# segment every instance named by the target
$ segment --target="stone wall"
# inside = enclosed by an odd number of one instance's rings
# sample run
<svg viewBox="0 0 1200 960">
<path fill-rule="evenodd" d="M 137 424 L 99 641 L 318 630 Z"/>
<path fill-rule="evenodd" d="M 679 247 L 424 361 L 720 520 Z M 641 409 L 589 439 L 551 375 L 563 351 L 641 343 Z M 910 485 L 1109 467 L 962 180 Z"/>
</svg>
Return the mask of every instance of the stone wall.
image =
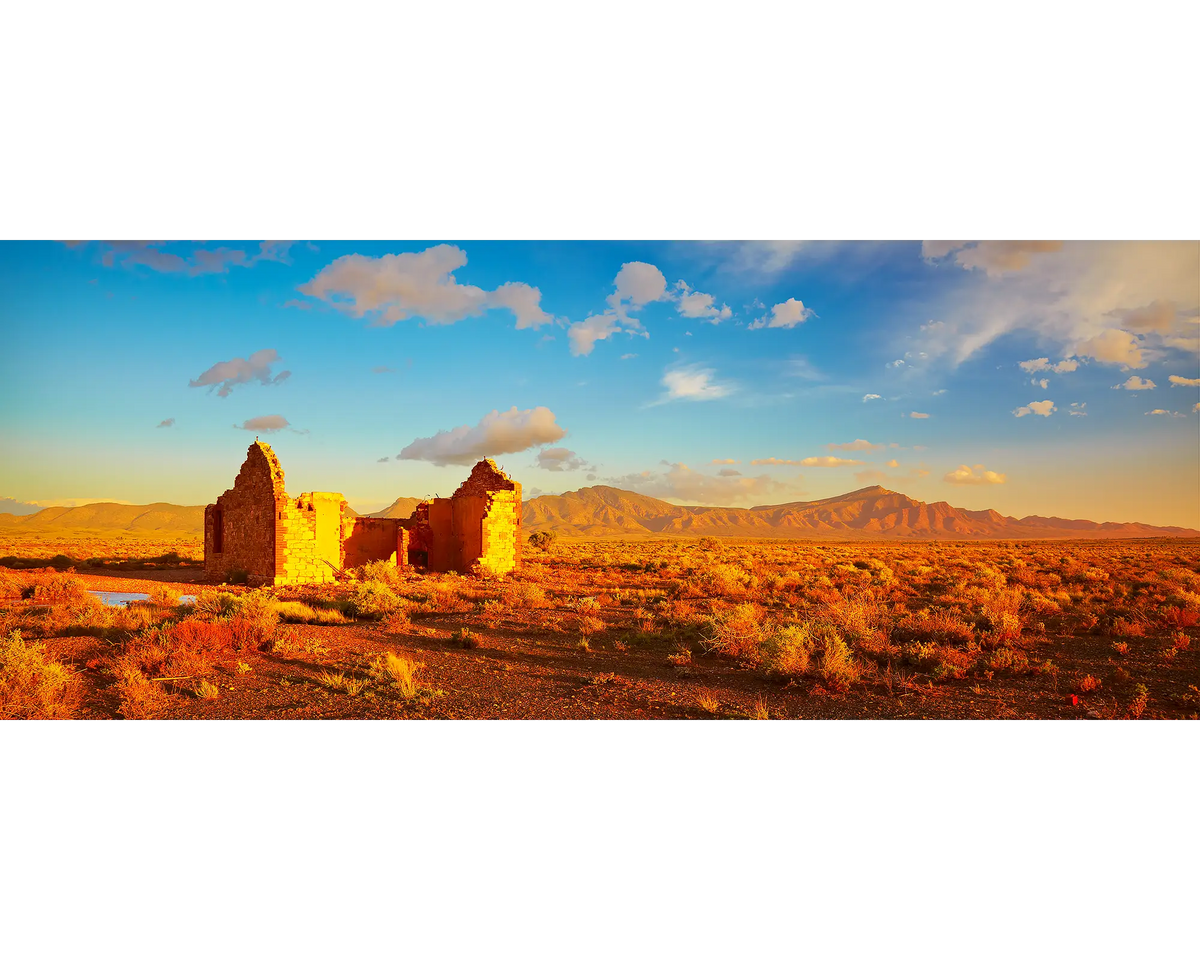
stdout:
<svg viewBox="0 0 1200 960">
<path fill-rule="evenodd" d="M 408 531 L 403 528 L 401 519 L 346 516 L 342 525 L 342 566 L 347 570 L 370 562 L 382 560 L 404 567 L 408 565 Z"/>
<path fill-rule="evenodd" d="M 276 501 L 279 496 L 285 498 L 283 470 L 270 447 L 257 441 L 249 447 L 246 459 L 232 487 L 205 510 L 205 577 L 211 581 L 224 581 L 235 571 L 244 571 L 252 584 L 274 583 L 276 555 Z M 219 535 L 215 527 L 219 522 L 221 529 Z"/>
<path fill-rule="evenodd" d="M 521 484 L 511 480 L 490 458 L 476 463 L 468 477 L 455 492 L 452 499 L 479 497 L 484 500 L 481 535 L 478 550 L 469 543 L 463 557 L 464 573 L 475 569 L 484 574 L 500 576 L 519 568 L 521 559 Z"/>
<path fill-rule="evenodd" d="M 425 501 L 418 504 L 408 519 L 400 521 L 402 528 L 406 530 L 408 535 L 408 563 L 413 566 L 428 566 L 428 561 L 432 539 L 429 517 L 430 501 Z"/>
<path fill-rule="evenodd" d="M 345 501 L 340 493 L 315 492 L 302 495 L 294 500 L 284 496 L 276 501 L 277 515 L 277 530 L 275 552 L 275 584 L 332 582 L 341 569 L 342 523 Z"/>
<path fill-rule="evenodd" d="M 254 441 L 234 485 L 205 510 L 205 575 L 212 581 L 226 580 L 235 571 L 245 571 L 252 584 L 331 583 L 340 571 L 380 560 L 404 567 L 417 562 L 433 570 L 501 576 L 519 567 L 521 556 L 521 486 L 508 478 L 491 460 L 480 461 L 452 496 L 420 503 L 407 520 L 352 516 L 341 493 L 315 492 L 291 499 L 285 491 L 283 470 L 269 445 Z"/>
</svg>

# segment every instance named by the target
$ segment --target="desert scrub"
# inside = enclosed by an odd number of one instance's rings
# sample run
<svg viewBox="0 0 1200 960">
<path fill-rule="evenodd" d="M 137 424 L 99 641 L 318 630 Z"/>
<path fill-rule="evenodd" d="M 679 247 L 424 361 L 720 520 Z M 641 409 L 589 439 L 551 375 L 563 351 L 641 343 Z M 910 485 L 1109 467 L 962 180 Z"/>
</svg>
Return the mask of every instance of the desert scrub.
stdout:
<svg viewBox="0 0 1200 960">
<path fill-rule="evenodd" d="M 683 588 L 690 596 L 709 597 L 741 597 L 757 581 L 741 567 L 726 563 L 718 563 L 703 567 L 692 572 L 683 583 Z"/>
<path fill-rule="evenodd" d="M 119 698 L 119 713 L 128 720 L 152 719 L 160 714 L 170 701 L 169 695 L 163 690 L 161 684 L 152 682 L 138 669 L 130 667 L 120 669 L 114 688 Z"/>
<path fill-rule="evenodd" d="M 709 618 L 702 631 L 702 647 L 708 652 L 714 652 L 752 662 L 758 662 L 760 647 L 764 636 L 762 611 L 754 604 L 742 603 L 725 612 Z"/>
<path fill-rule="evenodd" d="M 348 676 L 343 672 L 323 671 L 315 676 L 316 682 L 326 688 L 337 692 L 341 692 L 353 697 L 357 696 L 362 692 L 366 685 L 365 681 L 352 676 Z"/>
<path fill-rule="evenodd" d="M 242 600 L 238 595 L 228 592 L 203 591 L 199 594 L 193 607 L 193 616 L 202 619 L 213 620 L 225 618 L 234 615 L 241 607 Z"/>
<path fill-rule="evenodd" d="M 758 660 L 763 670 L 768 676 L 781 679 L 796 679 L 805 675 L 809 670 L 814 651 L 825 646 L 831 638 L 836 636 L 836 629 L 830 624 L 819 621 L 807 621 L 799 624 L 780 626 L 765 631 L 758 650 Z"/>
<path fill-rule="evenodd" d="M 359 619 L 381 619 L 400 607 L 400 600 L 388 586 L 381 581 L 369 580 L 356 585 L 350 601 L 352 615 Z"/>
<path fill-rule="evenodd" d="M 819 663 L 818 674 L 825 683 L 834 689 L 845 690 L 861 676 L 861 669 L 854 659 L 850 648 L 842 638 L 834 634 L 826 639 L 823 652 Z"/>
<path fill-rule="evenodd" d="M 297 601 L 278 601 L 273 606 L 275 613 L 282 622 L 325 625 L 347 623 L 346 618 L 340 610 L 332 608 L 315 608 L 305 603 Z"/>
<path fill-rule="evenodd" d="M 44 644 L 24 642 L 19 630 L 12 630 L 0 642 L 0 719 L 60 719 L 72 716 L 77 708 L 81 693 L 77 677 L 68 667 L 46 651 Z"/>
<path fill-rule="evenodd" d="M 423 689 L 416 678 L 422 665 L 388 651 L 373 659 L 369 668 L 369 675 L 373 682 L 383 686 L 395 689 L 406 701 L 418 696 Z"/>
<path fill-rule="evenodd" d="M 352 571 L 352 575 L 360 581 L 382 583 L 394 591 L 402 589 L 405 579 L 396 564 L 386 561 L 381 560 L 370 562 Z"/>
</svg>

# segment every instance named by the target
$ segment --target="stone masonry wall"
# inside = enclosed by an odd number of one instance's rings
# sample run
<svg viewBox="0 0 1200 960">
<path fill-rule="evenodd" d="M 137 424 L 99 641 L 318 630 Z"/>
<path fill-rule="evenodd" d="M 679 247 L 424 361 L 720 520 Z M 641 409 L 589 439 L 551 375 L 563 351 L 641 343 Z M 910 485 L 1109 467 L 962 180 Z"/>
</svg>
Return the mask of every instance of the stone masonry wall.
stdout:
<svg viewBox="0 0 1200 960">
<path fill-rule="evenodd" d="M 256 442 L 250 445 L 246 459 L 232 487 L 205 510 L 205 577 L 212 582 L 225 580 L 235 571 L 245 571 L 251 583 L 272 583 L 275 577 L 276 539 L 276 498 L 284 495 L 284 476 L 278 460 L 269 446 Z M 221 551 L 217 552 L 215 525 L 219 517 L 221 527 Z"/>
<path fill-rule="evenodd" d="M 488 458 L 476 464 L 468 477 L 453 494 L 451 500 L 482 499 L 482 526 L 480 538 L 477 542 L 472 532 L 464 540 L 465 549 L 462 557 L 463 573 L 475 570 L 488 575 L 501 576 L 519 568 L 521 559 L 521 485 L 512 480 Z"/>
<path fill-rule="evenodd" d="M 408 531 L 401 526 L 402 521 L 398 519 L 347 516 L 342 523 L 342 566 L 347 570 L 370 562 L 382 560 L 404 567 L 408 565 Z"/>
<path fill-rule="evenodd" d="M 421 503 L 407 520 L 350 516 L 344 498 L 338 493 L 314 492 L 292 499 L 285 492 L 283 470 L 270 446 L 255 440 L 233 486 L 205 509 L 205 575 L 211 581 L 225 580 L 235 571 L 245 571 L 252 584 L 331 583 L 339 571 L 379 560 L 405 567 L 415 561 L 428 563 L 430 569 L 501 576 L 519 567 L 521 558 L 521 485 L 509 479 L 491 460 L 479 461 L 452 497 Z"/>
<path fill-rule="evenodd" d="M 336 572 L 342 570 L 341 553 L 344 498 L 338 493 L 315 492 L 302 495 L 294 500 L 284 496 L 276 501 L 277 531 L 275 552 L 276 584 L 334 582 Z"/>
</svg>

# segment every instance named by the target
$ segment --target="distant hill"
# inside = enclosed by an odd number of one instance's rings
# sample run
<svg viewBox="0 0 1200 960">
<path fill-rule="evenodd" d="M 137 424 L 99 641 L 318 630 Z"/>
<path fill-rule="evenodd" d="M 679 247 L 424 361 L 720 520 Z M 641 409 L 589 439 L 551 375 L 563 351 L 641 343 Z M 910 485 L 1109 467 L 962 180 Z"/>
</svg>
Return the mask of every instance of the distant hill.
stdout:
<svg viewBox="0 0 1200 960">
<path fill-rule="evenodd" d="M 365 515 L 374 518 L 389 518 L 408 519 L 417 505 L 423 501 L 419 498 L 407 497 L 399 497 L 389 506 L 382 510 Z"/>
<path fill-rule="evenodd" d="M 928 504 L 876 485 L 822 500 L 742 508 L 683 506 L 607 486 L 595 486 L 556 496 L 541 496 L 523 504 L 523 525 L 531 532 L 542 529 L 575 536 L 670 535 L 789 538 L 990 539 L 1081 538 L 1200 537 L 1200 530 L 1133 523 L 1110 523 L 1031 516 L 1019 519 L 1006 517 L 992 510 L 976 511 L 957 508 L 944 501 Z"/>
<path fill-rule="evenodd" d="M 131 505 L 111 503 L 94 503 L 76 507 L 50 507 L 25 516 L 0 513 L 0 535 L 15 536 L 88 537 L 94 536 L 197 537 L 203 536 L 204 506 L 183 506 L 160 502 L 146 505 Z"/>
<path fill-rule="evenodd" d="M 568 493 L 538 497 L 523 503 L 523 525 L 527 533 L 542 530 L 581 537 L 668 536 L 865 539 L 1022 539 L 1200 537 L 1200 530 L 1135 523 L 1110 523 L 1035 516 L 1012 519 L 993 510 L 971 511 L 944 502 L 926 503 L 876 485 L 826 499 L 744 508 L 684 506 L 608 486 L 592 486 Z M 97 503 L 76 507 L 50 507 L 28 516 L 0 513 L 0 536 L 88 537 L 93 536 L 202 536 L 204 507 L 167 504 L 132 505 Z M 385 509 L 367 516 L 405 519 L 422 500 L 402 496 Z"/>
</svg>

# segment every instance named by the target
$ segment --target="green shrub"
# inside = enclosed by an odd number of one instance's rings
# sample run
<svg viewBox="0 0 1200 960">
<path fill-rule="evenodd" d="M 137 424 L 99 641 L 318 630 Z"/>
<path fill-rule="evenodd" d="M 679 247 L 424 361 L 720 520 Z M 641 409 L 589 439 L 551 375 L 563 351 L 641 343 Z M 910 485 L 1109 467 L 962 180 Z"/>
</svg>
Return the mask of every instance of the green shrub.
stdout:
<svg viewBox="0 0 1200 960">
<path fill-rule="evenodd" d="M 528 538 L 528 544 L 532 547 L 548 552 L 550 551 L 558 535 L 553 531 L 538 531 L 531 534 Z"/>
</svg>

